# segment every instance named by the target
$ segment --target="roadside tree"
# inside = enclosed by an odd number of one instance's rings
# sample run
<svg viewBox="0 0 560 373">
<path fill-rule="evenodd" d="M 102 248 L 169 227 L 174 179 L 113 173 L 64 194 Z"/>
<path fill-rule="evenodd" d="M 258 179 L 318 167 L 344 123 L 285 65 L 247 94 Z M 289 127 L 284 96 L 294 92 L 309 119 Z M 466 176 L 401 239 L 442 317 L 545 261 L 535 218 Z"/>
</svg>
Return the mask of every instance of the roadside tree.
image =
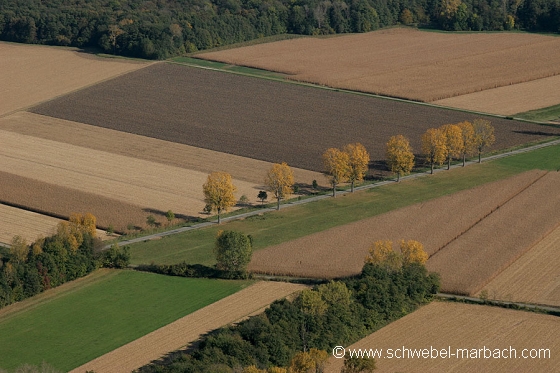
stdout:
<svg viewBox="0 0 560 373">
<path fill-rule="evenodd" d="M 441 129 L 429 128 L 422 136 L 422 153 L 425 155 L 426 159 L 430 164 L 431 170 L 431 174 L 433 174 L 435 164 L 442 165 L 446 159 L 447 155 L 447 149 L 446 145 L 445 136 Z"/>
<path fill-rule="evenodd" d="M 473 121 L 474 135 L 474 140 L 476 148 L 478 152 L 479 164 L 481 161 L 481 154 L 484 148 L 489 147 L 494 144 L 495 140 L 494 131 L 494 127 L 492 126 L 490 121 L 483 119 L 476 119 Z"/>
<path fill-rule="evenodd" d="M 235 231 L 220 231 L 217 236 L 214 251 L 217 263 L 216 267 L 231 274 L 239 273 L 244 274 L 252 256 L 252 237 Z"/>
<path fill-rule="evenodd" d="M 463 162 L 463 167 L 465 166 L 466 156 L 472 155 L 476 152 L 475 135 L 473 124 L 467 121 L 465 121 L 458 124 L 458 125 L 462 132 L 463 146 L 461 154 Z"/>
<path fill-rule="evenodd" d="M 265 178 L 265 185 L 268 191 L 272 193 L 277 200 L 277 210 L 281 209 L 280 208 L 280 200 L 285 198 L 291 194 L 293 190 L 294 179 L 293 172 L 289 166 L 284 162 L 280 164 L 274 164 L 267 174 Z"/>
<path fill-rule="evenodd" d="M 267 192 L 265 191 L 259 191 L 257 198 L 260 200 L 261 200 L 261 205 L 263 205 L 265 200 L 267 200 L 268 196 Z"/>
<path fill-rule="evenodd" d="M 218 224 L 221 224 L 221 212 L 228 210 L 236 204 L 236 199 L 234 195 L 236 188 L 232 182 L 230 174 L 223 172 L 214 172 L 208 175 L 207 182 L 203 185 L 204 201 L 210 207 L 211 211 L 216 211 L 218 215 Z"/>
<path fill-rule="evenodd" d="M 333 189 L 333 197 L 336 197 L 336 187 L 338 184 L 347 180 L 350 174 L 350 169 L 349 158 L 348 154 L 336 148 L 329 148 L 323 155 L 323 161 L 326 174 Z"/>
<path fill-rule="evenodd" d="M 462 153 L 464 145 L 461 128 L 455 124 L 446 124 L 440 127 L 444 135 L 445 139 L 445 143 L 447 150 L 447 168 L 449 171 L 452 158 L 458 158 Z"/>
<path fill-rule="evenodd" d="M 353 144 L 349 144 L 344 147 L 344 152 L 348 154 L 349 160 L 349 172 L 348 179 L 351 184 L 351 192 L 354 192 L 354 187 L 355 183 L 363 181 L 368 169 L 370 158 L 370 156 L 365 147 L 360 143 L 355 143 Z"/>
<path fill-rule="evenodd" d="M 408 139 L 402 135 L 397 135 L 390 138 L 386 145 L 387 149 L 386 148 L 387 160 L 392 172 L 397 174 L 397 182 L 399 182 L 401 176 L 409 174 L 414 166 L 414 155 Z"/>
</svg>

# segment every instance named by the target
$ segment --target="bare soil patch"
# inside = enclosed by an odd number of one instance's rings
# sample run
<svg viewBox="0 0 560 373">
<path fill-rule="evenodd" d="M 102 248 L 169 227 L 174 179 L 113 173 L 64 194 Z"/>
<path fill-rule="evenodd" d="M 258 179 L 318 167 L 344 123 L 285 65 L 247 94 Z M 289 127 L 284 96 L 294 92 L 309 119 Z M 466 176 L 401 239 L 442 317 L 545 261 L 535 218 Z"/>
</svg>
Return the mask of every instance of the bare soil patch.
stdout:
<svg viewBox="0 0 560 373">
<path fill-rule="evenodd" d="M 78 373 L 94 370 L 99 372 L 112 373 L 128 372 L 161 358 L 168 353 L 181 349 L 197 339 L 203 334 L 220 327 L 237 321 L 267 306 L 276 299 L 282 298 L 306 288 L 302 285 L 280 282 L 259 282 L 251 286 L 180 319 L 94 360 L 73 370 L 72 373 Z"/>
<path fill-rule="evenodd" d="M 91 149 L 7 131 L 1 131 L 0 141 L 0 171 L 23 177 L 31 178 L 37 181 L 77 190 L 149 209 L 164 214 L 168 209 L 180 215 L 189 216 L 198 216 L 204 207 L 202 187 L 207 177 L 206 173 Z M 238 196 L 246 194 L 251 202 L 256 202 L 258 187 L 249 182 L 234 180 Z"/>
<path fill-rule="evenodd" d="M 69 48 L 52 47 L 1 42 L 0 47 L 0 95 L 2 99 L 0 103 L 0 116 L 70 92 L 75 90 L 149 65 L 147 63 L 118 59 L 101 58 Z"/>
<path fill-rule="evenodd" d="M 530 171 L 502 180 L 450 195 L 396 210 L 378 216 L 324 231 L 255 252 L 248 268 L 252 271 L 263 273 L 292 275 L 306 277 L 335 278 L 360 273 L 369 248 L 374 241 L 388 239 L 396 241 L 402 239 L 414 239 L 423 243 L 429 255 L 433 255 L 465 232 L 494 211 L 501 211 L 510 199 L 544 175 L 545 171 Z M 442 281 L 446 285 L 448 275 L 452 275 L 464 263 L 460 261 L 447 261 L 441 266 L 431 269 L 445 271 Z M 522 220 L 516 227 L 532 220 Z M 502 236 L 496 233 L 496 241 Z M 535 209 L 534 215 L 540 211 Z"/>
<path fill-rule="evenodd" d="M 460 358 L 452 357 L 432 359 L 416 358 L 386 358 L 376 359 L 377 372 L 470 372 L 498 373 L 505 372 L 551 372 L 560 370 L 560 360 L 556 353 L 560 347 L 558 317 L 528 312 L 511 310 L 493 307 L 453 303 L 433 302 L 377 331 L 347 348 L 383 349 L 386 354 L 387 349 L 423 349 L 432 347 L 439 350 L 450 348 L 452 353 L 457 353 L 457 349 L 507 349 L 507 358 L 498 359 L 490 358 Z M 551 358 L 525 359 L 521 356 L 524 349 L 528 349 L 524 354 L 529 355 L 531 349 L 549 349 Z M 343 363 L 342 359 L 331 358 L 325 372 L 330 373 L 340 372 Z M 510 347 L 517 351 L 509 358 Z"/>
<path fill-rule="evenodd" d="M 557 105 L 560 101 L 560 75 L 531 81 L 527 82 L 490 89 L 478 92 L 435 101 L 432 103 L 440 105 L 488 113 L 503 115 L 511 115 L 552 106 Z"/>
<path fill-rule="evenodd" d="M 560 228 L 557 228 L 491 281 L 483 288 L 487 293 L 489 298 L 502 300 L 560 306 L 560 255 L 558 255 L 560 248 Z M 479 296 L 480 292 L 475 295 Z"/>
<path fill-rule="evenodd" d="M 414 149 L 420 149 L 420 136 L 427 128 L 477 118 L 471 114 L 396 101 L 320 89 L 165 63 L 160 63 L 93 86 L 40 105 L 31 110 L 35 113 L 159 139 L 270 162 L 286 162 L 291 166 L 322 172 L 321 154 L 329 147 L 340 147 L 353 142 L 362 142 L 371 154 L 374 163 L 385 160 L 385 144 L 391 135 L 402 134 L 408 136 Z M 548 127 L 522 122 L 488 117 L 496 129 L 496 150 L 541 139 L 560 133 L 560 128 Z"/>
<path fill-rule="evenodd" d="M 173 142 L 119 131 L 25 112 L 18 112 L 7 117 L 0 119 L 0 129 L 26 135 L 111 153 L 201 172 L 209 173 L 218 169 L 227 170 L 234 179 L 245 181 L 258 185 L 262 184 L 266 173 L 271 167 L 271 163 L 253 159 L 190 146 Z M 315 179 L 321 184 L 325 178 L 319 173 L 293 167 L 295 182 L 310 184 Z"/>
<path fill-rule="evenodd" d="M 472 295 L 479 291 L 486 284 L 557 227 L 560 222 L 560 195 L 558 187 L 560 180 L 560 172 L 549 172 L 544 176 L 487 217 L 434 255 L 428 260 L 427 267 L 430 271 L 438 272 L 442 277 L 442 291 L 446 292 Z"/>
<path fill-rule="evenodd" d="M 328 86 L 429 102 L 442 99 L 543 78 L 560 74 L 560 66 L 554 62 L 560 58 L 560 39 L 550 36 L 515 33 L 471 33 L 467 34 L 434 32 L 428 32 L 405 28 L 395 28 L 368 33 L 328 38 L 301 38 L 220 51 L 198 54 L 200 58 L 292 74 L 292 79 L 320 84 Z M 538 106 L 539 102 L 528 94 L 527 99 Z"/>
</svg>

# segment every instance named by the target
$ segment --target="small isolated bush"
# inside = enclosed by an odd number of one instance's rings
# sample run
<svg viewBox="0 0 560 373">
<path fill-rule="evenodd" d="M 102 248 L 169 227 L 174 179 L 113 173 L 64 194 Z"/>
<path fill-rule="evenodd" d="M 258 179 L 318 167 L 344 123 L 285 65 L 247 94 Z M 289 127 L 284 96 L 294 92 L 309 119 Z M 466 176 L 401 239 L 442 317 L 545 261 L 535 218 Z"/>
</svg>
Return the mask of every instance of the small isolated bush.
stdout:
<svg viewBox="0 0 560 373">
<path fill-rule="evenodd" d="M 102 267 L 109 268 L 117 268 L 121 269 L 127 267 L 130 261 L 130 256 L 129 247 L 127 246 L 120 248 L 116 242 L 108 249 L 102 252 L 100 260 Z"/>
<path fill-rule="evenodd" d="M 175 219 L 175 215 L 173 211 L 172 210 L 168 210 L 165 215 L 166 219 L 167 219 L 169 224 Z"/>
<path fill-rule="evenodd" d="M 155 227 L 157 223 L 155 217 L 153 215 L 149 215 L 146 220 L 146 222 L 151 228 Z"/>
<path fill-rule="evenodd" d="M 318 184 L 316 180 L 313 180 L 312 183 L 312 188 L 315 190 L 319 189 L 318 188 Z"/>
<path fill-rule="evenodd" d="M 242 195 L 239 200 L 239 204 L 242 205 L 247 205 L 249 201 L 248 197 L 246 195 Z"/>
<path fill-rule="evenodd" d="M 114 234 L 114 226 L 111 224 L 107 227 L 106 233 L 109 237 L 110 236 Z"/>
</svg>

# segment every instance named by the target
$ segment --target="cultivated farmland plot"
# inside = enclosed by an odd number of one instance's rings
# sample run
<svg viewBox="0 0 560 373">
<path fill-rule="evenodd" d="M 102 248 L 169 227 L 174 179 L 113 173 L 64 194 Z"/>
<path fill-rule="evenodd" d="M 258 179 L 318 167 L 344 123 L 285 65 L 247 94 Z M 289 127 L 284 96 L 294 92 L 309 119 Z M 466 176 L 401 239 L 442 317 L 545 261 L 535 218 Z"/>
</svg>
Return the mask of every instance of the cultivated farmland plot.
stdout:
<svg viewBox="0 0 560 373">
<path fill-rule="evenodd" d="M 477 118 L 471 114 L 406 103 L 253 78 L 165 63 L 160 63 L 40 105 L 31 110 L 35 113 L 141 135 L 270 162 L 286 162 L 292 166 L 322 172 L 321 154 L 329 147 L 339 147 L 352 142 L 363 142 L 375 161 L 385 160 L 385 144 L 391 135 L 403 134 L 409 137 L 414 149 L 420 150 L 420 136 L 427 128 Z M 546 127 L 523 122 L 489 118 L 496 129 L 496 150 L 560 134 L 560 128 Z"/>
<path fill-rule="evenodd" d="M 430 102 L 500 87 L 513 85 L 512 89 L 504 91 L 514 96 L 501 98 L 495 103 L 484 102 L 487 95 L 474 96 L 465 100 L 461 99 L 437 102 L 445 105 L 502 114 L 510 114 L 557 104 L 560 100 L 558 90 L 549 91 L 545 88 L 550 85 L 546 78 L 559 74 L 560 68 L 554 61 L 560 58 L 560 39 L 550 36 L 515 33 L 471 33 L 467 34 L 426 32 L 412 29 L 397 28 L 368 33 L 327 38 L 301 38 L 220 51 L 198 54 L 198 58 L 206 59 L 291 74 L 291 79 L 334 87 Z M 516 98 L 525 97 L 522 107 L 515 108 Z M 535 84 L 516 87 L 514 85 L 535 80 Z"/>
<path fill-rule="evenodd" d="M 560 359 L 557 352 L 560 347 L 558 336 L 560 328 L 557 317 L 521 311 L 517 311 L 485 306 L 451 303 L 434 302 L 398 320 L 347 348 L 383 349 L 386 354 L 388 349 L 422 349 L 426 348 L 445 349 L 449 347 L 454 354 L 457 349 L 507 349 L 507 358 L 500 359 L 484 358 L 460 358 L 452 357 L 432 359 L 416 358 L 402 359 L 384 357 L 376 359 L 377 372 L 425 372 L 429 373 L 450 372 L 482 372 L 486 373 L 527 372 L 551 372 L 560 370 Z M 339 373 L 342 366 L 342 360 L 331 357 L 325 371 L 329 373 Z M 526 356 L 530 356 L 531 348 L 535 357 L 538 353 L 538 349 L 550 349 L 550 358 L 544 358 L 545 352 L 541 353 L 541 359 L 522 358 L 524 348 Z M 516 350 L 509 359 L 510 347 Z"/>
<path fill-rule="evenodd" d="M 1 42 L 0 47 L 0 95 L 2 99 L 0 103 L 0 116 L 13 111 L 21 109 L 75 90 L 149 65 L 147 63 L 125 60 L 99 58 L 92 55 L 67 48 L 17 44 Z"/>
</svg>

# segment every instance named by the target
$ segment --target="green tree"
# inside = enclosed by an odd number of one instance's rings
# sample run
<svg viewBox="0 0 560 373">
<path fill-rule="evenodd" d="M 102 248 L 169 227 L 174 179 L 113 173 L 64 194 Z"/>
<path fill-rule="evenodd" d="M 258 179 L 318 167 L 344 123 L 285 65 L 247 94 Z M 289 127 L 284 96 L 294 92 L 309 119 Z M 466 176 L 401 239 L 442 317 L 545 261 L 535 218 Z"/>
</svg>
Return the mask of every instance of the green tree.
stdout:
<svg viewBox="0 0 560 373">
<path fill-rule="evenodd" d="M 217 263 L 216 265 L 218 269 L 228 272 L 231 275 L 238 273 L 244 274 L 252 256 L 252 237 L 235 231 L 220 231 L 217 236 L 214 251 Z"/>
<path fill-rule="evenodd" d="M 208 175 L 207 181 L 203 186 L 204 199 L 206 204 L 211 208 L 211 211 L 216 211 L 218 215 L 218 224 L 221 224 L 221 213 L 236 205 L 236 199 L 234 195 L 236 188 L 233 184 L 230 174 L 223 172 L 214 172 Z"/>
<path fill-rule="evenodd" d="M 175 218 L 175 215 L 173 211 L 172 210 L 168 210 L 165 215 L 167 220 L 168 220 L 168 224 L 171 224 Z"/>
<path fill-rule="evenodd" d="M 261 200 L 261 204 L 263 205 L 265 200 L 267 200 L 268 196 L 267 192 L 265 191 L 259 191 L 257 198 Z"/>
</svg>

